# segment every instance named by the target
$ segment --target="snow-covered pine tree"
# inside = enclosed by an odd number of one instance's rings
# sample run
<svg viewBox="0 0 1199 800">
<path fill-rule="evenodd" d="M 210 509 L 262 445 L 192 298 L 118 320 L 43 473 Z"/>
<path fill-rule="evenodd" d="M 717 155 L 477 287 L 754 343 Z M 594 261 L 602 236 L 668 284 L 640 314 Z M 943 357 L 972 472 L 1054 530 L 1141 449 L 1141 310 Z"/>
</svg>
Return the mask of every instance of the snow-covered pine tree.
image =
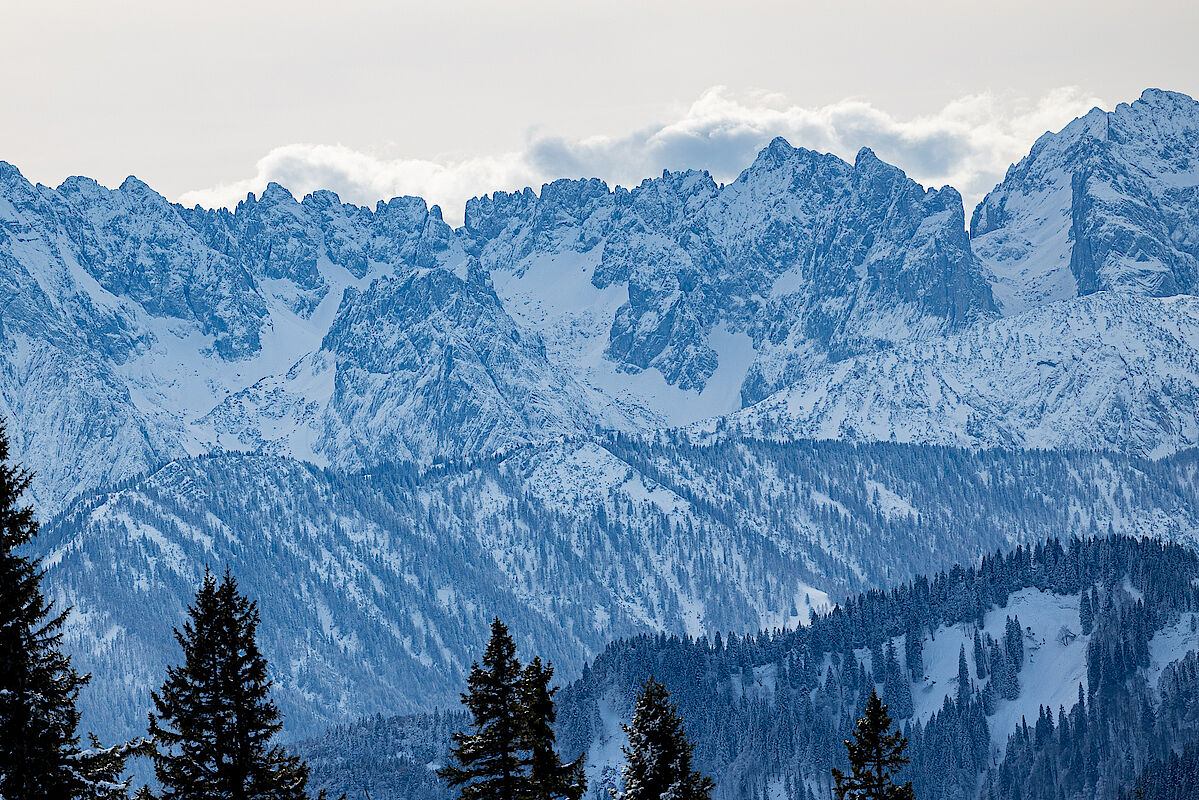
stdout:
<svg viewBox="0 0 1199 800">
<path fill-rule="evenodd" d="M 472 732 L 454 733 L 450 763 L 437 772 L 450 786 L 458 789 L 461 800 L 524 800 L 528 790 L 526 763 L 520 749 L 522 743 L 521 682 L 523 674 L 515 655 L 516 649 L 506 626 L 497 618 L 491 623 L 491 637 L 481 663 L 474 663 L 468 680 L 468 691 L 461 696 L 472 716 Z"/>
<path fill-rule="evenodd" d="M 259 617 L 256 604 L 239 593 L 236 582 L 228 570 L 220 583 L 207 570 L 182 630 L 174 631 L 184 655 L 183 665 L 168 667 L 166 680 L 160 690 L 151 695 L 157 711 L 150 714 L 149 730 L 157 749 L 154 755 L 156 777 L 162 786 L 162 800 L 199 800 L 215 797 L 243 798 L 247 800 L 305 800 L 308 767 L 272 741 L 281 728 L 281 714 L 269 696 L 271 686 L 266 663 L 255 642 Z"/>
<path fill-rule="evenodd" d="M 1004 646 L 1015 673 L 1021 671 L 1023 665 L 1024 647 L 1024 635 L 1018 616 L 1014 618 L 1008 617 L 1005 623 Z"/>
<path fill-rule="evenodd" d="M 79 716 L 75 703 L 80 689 L 90 677 L 78 674 L 60 647 L 67 610 L 58 613 L 40 592 L 41 572 L 36 562 L 17 552 L 37 535 L 38 527 L 31 505 L 22 505 L 22 497 L 31 480 L 30 472 L 9 463 L 9 444 L 4 426 L 0 423 L 0 798 L 7 800 L 41 800 L 45 798 L 117 798 L 127 796 L 128 783 L 119 780 L 126 760 L 141 744 L 134 743 L 106 749 L 93 739 L 91 749 L 81 749 L 77 732 Z"/>
<path fill-rule="evenodd" d="M 835 782 L 834 797 L 838 800 L 915 800 L 911 781 L 900 785 L 894 782 L 895 774 L 910 760 L 903 754 L 908 744 L 901 731 L 891 731 L 892 720 L 876 692 L 872 691 L 865 708 L 863 717 L 858 720 L 854 732 L 854 741 L 845 741 L 852 773 L 848 775 L 833 767 L 832 774 Z"/>
<path fill-rule="evenodd" d="M 915 620 L 909 620 L 905 633 L 904 644 L 906 666 L 913 680 L 917 682 L 923 681 L 925 677 L 925 672 L 923 656 L 923 630 Z"/>
<path fill-rule="evenodd" d="M 1014 700 L 1019 696 L 1020 692 L 1019 678 L 1008 654 L 1006 646 L 1002 643 L 996 642 L 990 652 L 990 678 L 995 687 L 997 694 L 1005 700 Z"/>
<path fill-rule="evenodd" d="M 628 737 L 628 745 L 623 748 L 626 759 L 622 772 L 624 787 L 619 800 L 708 800 L 714 787 L 713 780 L 692 768 L 693 745 L 687 738 L 682 720 L 665 687 L 650 676 L 643 685 L 636 704 L 631 724 L 622 726 Z"/>
<path fill-rule="evenodd" d="M 587 785 L 584 769 L 585 753 L 569 764 L 563 764 L 556 750 L 554 727 L 556 717 L 554 697 L 558 687 L 550 687 L 553 671 L 552 665 L 543 665 L 539 656 L 524 668 L 520 681 L 519 691 L 522 725 L 522 749 L 528 751 L 528 784 L 526 796 L 530 800 L 579 800 L 585 794 Z"/>
</svg>

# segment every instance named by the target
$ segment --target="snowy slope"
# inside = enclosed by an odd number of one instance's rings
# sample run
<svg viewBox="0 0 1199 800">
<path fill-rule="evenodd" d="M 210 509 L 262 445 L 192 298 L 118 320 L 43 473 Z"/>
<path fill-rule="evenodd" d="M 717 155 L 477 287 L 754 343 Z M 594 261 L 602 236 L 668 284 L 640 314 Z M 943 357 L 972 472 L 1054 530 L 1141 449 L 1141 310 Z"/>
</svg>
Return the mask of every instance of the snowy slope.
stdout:
<svg viewBox="0 0 1199 800">
<path fill-rule="evenodd" d="M 1024 314 L 978 326 L 942 340 L 899 347 L 882 353 L 850 359 L 812 371 L 801 383 L 741 412 L 696 426 L 701 435 L 746 432 L 771 438 L 833 438 L 974 446 L 1106 449 L 1157 455 L 1199 445 L 1199 300 L 1189 295 L 1162 299 L 1117 292 L 1106 292 L 1038 307 Z"/>
<path fill-rule="evenodd" d="M 244 590 L 261 602 L 264 617 L 263 646 L 275 670 L 276 691 L 292 734 L 314 733 L 322 724 L 349 721 L 365 713 L 411 711 L 453 701 L 491 617 L 499 614 L 527 645 L 570 674 L 614 637 L 665 630 L 699 634 L 721 628 L 751 629 L 798 619 L 806 596 L 823 597 L 809 585 L 813 574 L 796 555 L 783 555 L 772 542 L 699 514 L 664 506 L 671 494 L 634 475 L 607 452 L 588 446 L 551 449 L 507 465 L 421 474 L 402 468 L 377 467 L 365 474 L 342 476 L 276 457 L 230 455 L 172 462 L 130 486 L 75 505 L 48 526 L 39 541 L 49 572 L 46 586 L 60 602 L 73 608 L 67 642 L 79 666 L 97 675 L 82 701 L 87 725 L 111 738 L 133 734 L 144 721 L 150 690 L 175 652 L 170 634 L 206 565 L 233 568 Z M 554 474 L 583 469 L 608 486 L 587 493 L 589 502 L 610 509 L 609 516 L 578 512 L 555 493 Z"/>
<path fill-rule="evenodd" d="M 945 697 L 956 695 L 960 647 L 965 649 L 972 682 L 981 690 L 987 681 L 980 679 L 973 651 L 974 631 L 990 635 L 997 640 L 1002 640 L 1006 618 L 1018 618 L 1024 631 L 1024 660 L 1020 669 L 1021 693 L 1014 701 L 997 697 L 995 712 L 987 718 L 994 756 L 1001 760 L 1010 734 L 1022 721 L 1035 722 L 1041 706 L 1046 705 L 1055 711 L 1061 706 L 1070 707 L 1077 701 L 1080 684 L 1086 691 L 1087 683 L 1086 656 L 1088 636 L 1082 634 L 1079 625 L 1079 596 L 1059 595 L 1031 588 L 1014 593 L 1003 608 L 993 608 L 986 613 L 981 626 L 965 623 L 952 627 L 942 627 L 924 638 L 924 654 L 927 680 L 913 684 L 915 712 L 911 718 L 925 721 L 942 707 Z M 1185 650 L 1170 656 L 1175 660 L 1185 654 Z M 1199 649 L 1199 642 L 1192 642 L 1192 649 Z M 1061 635 L 1064 627 L 1070 635 Z"/>
</svg>

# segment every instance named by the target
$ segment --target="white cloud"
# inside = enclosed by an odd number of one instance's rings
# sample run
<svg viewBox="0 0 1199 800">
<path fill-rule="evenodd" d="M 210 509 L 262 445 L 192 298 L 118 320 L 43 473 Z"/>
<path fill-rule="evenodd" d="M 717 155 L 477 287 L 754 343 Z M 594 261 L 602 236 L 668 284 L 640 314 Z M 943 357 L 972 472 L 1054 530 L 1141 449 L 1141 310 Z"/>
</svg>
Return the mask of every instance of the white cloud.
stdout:
<svg viewBox="0 0 1199 800">
<path fill-rule="evenodd" d="M 679 119 L 619 136 L 599 136 L 576 139 L 544 135 L 531 136 L 521 151 L 452 160 L 384 158 L 339 145 L 291 144 L 273 149 L 257 162 L 255 175 L 242 181 L 186 192 L 177 199 L 188 205 L 233 206 L 249 192 L 260 193 L 269 181 L 278 181 L 299 196 L 320 188 L 332 189 L 346 201 L 365 204 L 399 195 L 419 195 L 442 207 L 448 222 L 459 223 L 467 198 L 500 189 L 513 190 L 563 177 L 601 177 L 614 184 L 633 185 L 666 169 L 703 168 L 722 181 L 732 180 L 771 138 L 782 135 L 794 145 L 851 158 L 864 145 L 927 186 L 954 185 L 964 196 L 968 210 L 1001 178 L 1008 165 L 1022 157 L 1041 133 L 1058 129 L 1103 101 L 1075 87 L 1058 88 L 1036 99 L 982 93 L 965 96 L 928 115 L 900 118 L 865 101 L 850 99 L 815 109 L 789 104 L 779 95 L 761 93 L 739 96 L 715 86 L 695 101 Z"/>
</svg>

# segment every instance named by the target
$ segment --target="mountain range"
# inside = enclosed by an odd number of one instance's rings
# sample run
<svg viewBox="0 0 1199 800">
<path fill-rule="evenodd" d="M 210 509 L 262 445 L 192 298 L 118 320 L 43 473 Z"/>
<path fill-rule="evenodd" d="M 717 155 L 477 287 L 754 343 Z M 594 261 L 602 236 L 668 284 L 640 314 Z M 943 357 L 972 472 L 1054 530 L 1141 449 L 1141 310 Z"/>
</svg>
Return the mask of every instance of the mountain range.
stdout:
<svg viewBox="0 0 1199 800">
<path fill-rule="evenodd" d="M 773 140 L 735 180 L 723 186 L 704 171 L 669 172 L 628 189 L 585 178 L 472 199 L 457 229 L 419 198 L 397 198 L 366 209 L 320 191 L 298 200 L 276 183 L 232 209 L 183 208 L 131 177 L 114 190 L 82 177 L 41 187 L 0 161 L 0 404 L 17 460 L 33 469 L 49 588 L 72 611 L 70 646 L 97 679 L 82 701 L 90 725 L 112 736 L 141 725 L 149 689 L 173 656 L 170 634 L 204 566 L 231 566 L 277 630 L 265 644 L 294 736 L 367 713 L 426 710 L 453 701 L 491 614 L 501 613 L 521 638 L 571 674 L 615 637 L 662 631 L 693 636 L 799 624 L 831 598 L 975 559 L 982 550 L 1067 532 L 1154 534 L 1196 542 L 1195 451 L 1199 438 L 1199 103 L 1179 93 L 1148 90 L 1136 102 L 1093 112 L 1040 139 L 968 218 L 954 188 L 926 189 L 864 148 L 851 163 Z"/>
</svg>

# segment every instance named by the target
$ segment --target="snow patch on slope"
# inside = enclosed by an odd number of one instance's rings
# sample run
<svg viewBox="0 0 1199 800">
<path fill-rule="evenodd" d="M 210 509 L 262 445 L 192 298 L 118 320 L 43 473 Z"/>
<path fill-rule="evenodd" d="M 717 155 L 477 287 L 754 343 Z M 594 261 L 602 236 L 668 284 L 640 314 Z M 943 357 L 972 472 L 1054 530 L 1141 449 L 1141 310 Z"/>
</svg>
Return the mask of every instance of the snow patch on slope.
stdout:
<svg viewBox="0 0 1199 800">
<path fill-rule="evenodd" d="M 782 440 L 808 438 L 997 447 L 1108 449 L 1158 456 L 1199 444 L 1199 297 L 1150 298 L 1118 293 L 1101 293 L 1038 308 L 1021 316 L 994 321 L 935 342 L 918 343 L 829 365 L 809 373 L 799 383 L 721 421 L 708 421 L 692 428 L 701 437 L 738 433 Z"/>
</svg>

